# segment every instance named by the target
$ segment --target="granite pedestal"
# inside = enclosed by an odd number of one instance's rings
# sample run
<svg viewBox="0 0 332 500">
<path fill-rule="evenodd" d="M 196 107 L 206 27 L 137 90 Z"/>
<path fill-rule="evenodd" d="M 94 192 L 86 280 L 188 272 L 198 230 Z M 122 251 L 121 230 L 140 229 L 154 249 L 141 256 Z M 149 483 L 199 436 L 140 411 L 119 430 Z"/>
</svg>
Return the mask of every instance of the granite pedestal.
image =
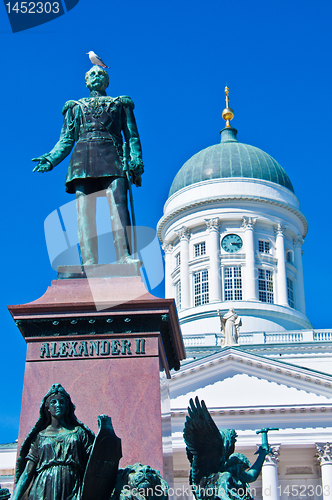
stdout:
<svg viewBox="0 0 332 500">
<path fill-rule="evenodd" d="M 19 447 L 38 417 L 39 405 L 42 398 L 53 383 L 61 383 L 70 395 L 76 407 L 76 416 L 96 433 L 98 415 L 103 413 L 111 416 L 116 434 L 122 439 L 123 457 L 119 466 L 140 462 L 160 470 L 164 478 L 172 484 L 172 460 L 171 429 L 168 384 L 171 369 L 178 369 L 185 353 L 173 299 L 160 299 L 148 294 L 139 276 L 100 278 L 71 278 L 72 274 L 61 270 L 66 279 L 54 280 L 43 296 L 34 302 L 8 307 L 27 344 L 27 351 L 19 435 Z"/>
</svg>

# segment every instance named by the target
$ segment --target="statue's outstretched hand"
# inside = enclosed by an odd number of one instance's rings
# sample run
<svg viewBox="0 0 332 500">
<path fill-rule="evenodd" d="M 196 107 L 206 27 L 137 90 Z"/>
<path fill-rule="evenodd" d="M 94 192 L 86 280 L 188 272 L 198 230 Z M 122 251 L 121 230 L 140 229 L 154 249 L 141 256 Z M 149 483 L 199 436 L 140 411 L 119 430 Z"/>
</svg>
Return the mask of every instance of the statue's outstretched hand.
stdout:
<svg viewBox="0 0 332 500">
<path fill-rule="evenodd" d="M 42 156 L 33 159 L 31 160 L 38 163 L 33 170 L 33 172 L 37 171 L 42 173 L 45 172 L 49 171 L 53 169 L 53 167 L 50 161 L 46 158 Z"/>
</svg>

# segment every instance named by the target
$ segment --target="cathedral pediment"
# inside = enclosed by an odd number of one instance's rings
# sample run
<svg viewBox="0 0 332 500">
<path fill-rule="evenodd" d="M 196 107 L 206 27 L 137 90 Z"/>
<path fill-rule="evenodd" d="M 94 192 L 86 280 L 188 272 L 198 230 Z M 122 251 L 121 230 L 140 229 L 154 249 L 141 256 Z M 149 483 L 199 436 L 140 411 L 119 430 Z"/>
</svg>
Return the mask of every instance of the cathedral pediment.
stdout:
<svg viewBox="0 0 332 500">
<path fill-rule="evenodd" d="M 332 376 L 309 369 L 246 352 L 238 348 L 228 348 L 216 354 L 187 363 L 172 377 L 171 388 L 172 432 L 181 432 L 190 398 L 198 397 L 204 400 L 219 427 L 242 429 L 254 429 L 267 426 L 288 429 L 303 428 L 319 428 L 330 427 L 332 408 Z"/>
<path fill-rule="evenodd" d="M 258 379 L 286 387 L 313 394 L 319 397 L 332 398 L 332 376 L 327 374 L 306 368 L 302 366 L 288 363 L 246 352 L 237 347 L 232 347 L 223 350 L 216 354 L 202 358 L 184 364 L 180 370 L 172 375 L 171 390 L 171 397 L 174 399 L 186 393 L 196 392 L 202 388 L 224 380 L 233 378 L 241 374 Z"/>
</svg>

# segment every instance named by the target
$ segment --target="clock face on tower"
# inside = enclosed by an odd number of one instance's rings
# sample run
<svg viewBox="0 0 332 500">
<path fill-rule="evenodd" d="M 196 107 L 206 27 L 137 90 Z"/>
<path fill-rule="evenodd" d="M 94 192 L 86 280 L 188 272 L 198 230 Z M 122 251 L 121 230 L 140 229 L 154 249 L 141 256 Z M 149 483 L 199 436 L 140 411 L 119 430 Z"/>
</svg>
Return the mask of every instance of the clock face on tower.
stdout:
<svg viewBox="0 0 332 500">
<path fill-rule="evenodd" d="M 242 248 L 243 244 L 241 237 L 235 234 L 229 234 L 225 236 L 224 237 L 221 242 L 221 246 L 226 252 L 233 253 L 238 251 Z"/>
</svg>

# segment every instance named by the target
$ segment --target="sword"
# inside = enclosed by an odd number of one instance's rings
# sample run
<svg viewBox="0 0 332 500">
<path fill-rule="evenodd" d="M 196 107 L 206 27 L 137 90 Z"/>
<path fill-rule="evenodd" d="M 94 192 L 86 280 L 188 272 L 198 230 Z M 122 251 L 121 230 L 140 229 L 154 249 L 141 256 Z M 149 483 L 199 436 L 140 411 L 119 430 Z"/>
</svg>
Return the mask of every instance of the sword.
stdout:
<svg viewBox="0 0 332 500">
<path fill-rule="evenodd" d="M 126 174 L 126 176 L 128 183 L 129 197 L 130 201 L 131 213 L 133 233 L 134 251 L 134 258 L 137 259 L 137 243 L 136 224 L 134 208 L 134 203 L 132 190 L 131 179 L 129 171 L 128 160 L 128 146 L 126 142 L 124 142 L 123 145 L 123 169 Z"/>
<path fill-rule="evenodd" d="M 267 435 L 268 431 L 277 431 L 280 429 L 278 428 L 264 428 L 257 431 L 256 430 L 256 434 L 262 434 L 262 443 L 261 448 L 267 452 L 271 452 L 271 449 L 268 443 Z M 258 450 L 257 452 L 254 454 L 258 454 Z"/>
</svg>

